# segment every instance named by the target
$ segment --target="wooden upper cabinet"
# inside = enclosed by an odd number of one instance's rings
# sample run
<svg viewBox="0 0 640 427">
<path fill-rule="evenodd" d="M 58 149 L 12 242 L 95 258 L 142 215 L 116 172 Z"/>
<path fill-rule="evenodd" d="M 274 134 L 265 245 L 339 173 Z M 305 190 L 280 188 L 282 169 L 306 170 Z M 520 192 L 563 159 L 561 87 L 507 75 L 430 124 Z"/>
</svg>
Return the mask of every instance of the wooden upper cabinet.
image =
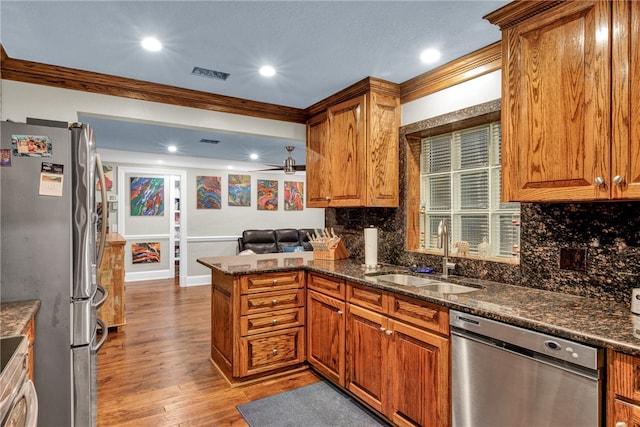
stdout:
<svg viewBox="0 0 640 427">
<path fill-rule="evenodd" d="M 313 116 L 307 123 L 307 206 L 312 207 L 362 207 L 366 206 L 397 207 L 399 190 L 399 147 L 398 136 L 400 120 L 399 86 L 376 79 L 368 78 L 321 103 L 311 107 L 312 111 L 322 108 L 322 112 Z"/>
<path fill-rule="evenodd" d="M 513 2 L 485 17 L 502 28 L 503 81 L 502 94 L 502 200 L 515 201 L 575 201 L 640 198 L 640 158 L 638 154 L 638 100 L 640 85 L 638 78 L 637 5 L 632 3 L 594 0 L 570 2 Z"/>
</svg>

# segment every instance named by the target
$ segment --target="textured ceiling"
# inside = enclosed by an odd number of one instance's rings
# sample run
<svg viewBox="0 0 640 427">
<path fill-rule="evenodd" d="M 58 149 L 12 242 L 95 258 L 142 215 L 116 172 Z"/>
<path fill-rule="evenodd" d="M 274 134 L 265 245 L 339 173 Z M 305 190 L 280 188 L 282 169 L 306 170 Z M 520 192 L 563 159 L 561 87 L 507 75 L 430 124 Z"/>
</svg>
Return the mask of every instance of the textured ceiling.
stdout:
<svg viewBox="0 0 640 427">
<path fill-rule="evenodd" d="M 0 5 L 0 41 L 10 57 L 130 78 L 291 107 L 305 108 L 368 76 L 400 83 L 499 40 L 499 29 L 484 20 L 482 16 L 504 5 L 507 1 L 147 1 L 22 1 L 1 0 Z M 146 140 L 144 133 L 170 131 L 163 127 L 152 130 L 145 126 L 109 124 L 106 120 L 87 118 L 100 138 L 99 147 L 116 148 L 117 143 L 130 147 L 123 138 L 135 138 L 137 147 Z M 226 156 L 239 161 L 254 146 L 271 146 L 260 159 L 265 162 L 281 162 L 286 156 L 283 140 L 234 140 L 235 151 L 222 153 L 222 145 L 215 154 L 198 151 L 200 147 L 183 147 L 182 154 L 219 157 Z M 172 137 L 191 145 L 206 132 L 211 140 L 242 136 L 218 135 L 215 129 L 197 131 L 177 129 L 171 131 Z M 164 49 L 156 54 L 141 51 L 139 41 L 145 35 L 154 35 L 164 43 Z M 194 76 L 190 72 L 196 66 L 231 74 L 226 81 Z M 427 66 L 419 61 L 419 53 L 426 48 L 440 49 L 443 55 L 438 62 Z M 275 77 L 266 80 L 257 73 L 258 68 L 268 62 L 279 71 Z M 298 164 L 304 161 L 304 140 L 297 147 Z M 118 127 L 126 128 L 127 132 L 115 136 Z M 150 151 L 161 149 L 155 136 L 156 147 L 149 147 Z"/>
</svg>

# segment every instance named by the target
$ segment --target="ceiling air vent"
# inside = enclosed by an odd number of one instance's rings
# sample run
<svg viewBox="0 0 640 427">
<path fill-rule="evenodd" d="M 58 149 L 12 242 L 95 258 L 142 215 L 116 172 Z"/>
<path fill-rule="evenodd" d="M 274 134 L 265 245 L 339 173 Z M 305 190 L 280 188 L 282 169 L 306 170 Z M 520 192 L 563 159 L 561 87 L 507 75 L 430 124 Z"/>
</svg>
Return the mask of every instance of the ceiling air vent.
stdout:
<svg viewBox="0 0 640 427">
<path fill-rule="evenodd" d="M 193 75 L 210 78 L 214 79 L 225 80 L 231 75 L 220 71 L 211 70 L 195 66 L 193 69 L 191 74 Z"/>
<path fill-rule="evenodd" d="M 219 143 L 220 142 L 219 140 L 207 139 L 204 138 L 200 140 L 200 143 L 210 144 L 214 144 L 214 145 Z"/>
</svg>

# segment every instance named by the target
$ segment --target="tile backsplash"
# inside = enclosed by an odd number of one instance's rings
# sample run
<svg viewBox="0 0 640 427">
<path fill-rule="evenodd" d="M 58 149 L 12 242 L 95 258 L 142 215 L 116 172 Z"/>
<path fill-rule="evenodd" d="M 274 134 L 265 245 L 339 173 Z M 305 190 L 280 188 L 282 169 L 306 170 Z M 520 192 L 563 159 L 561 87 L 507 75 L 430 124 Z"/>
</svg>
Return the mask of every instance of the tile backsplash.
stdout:
<svg viewBox="0 0 640 427">
<path fill-rule="evenodd" d="M 551 204 L 523 203 L 521 207 L 521 260 L 519 265 L 459 258 L 451 259 L 457 264 L 454 274 L 549 290 L 630 304 L 631 288 L 640 287 L 640 202 L 611 202 L 607 203 L 557 203 Z M 379 208 L 326 209 L 326 225 L 340 231 L 353 258 L 364 261 L 364 228 L 373 225 L 379 228 L 378 261 L 407 266 L 414 265 L 428 266 L 440 269 L 441 257 L 405 251 L 405 229 L 404 208 L 395 209 Z M 580 268 L 560 268 L 560 250 L 573 255 L 586 253 L 586 260 L 579 260 Z"/>
</svg>

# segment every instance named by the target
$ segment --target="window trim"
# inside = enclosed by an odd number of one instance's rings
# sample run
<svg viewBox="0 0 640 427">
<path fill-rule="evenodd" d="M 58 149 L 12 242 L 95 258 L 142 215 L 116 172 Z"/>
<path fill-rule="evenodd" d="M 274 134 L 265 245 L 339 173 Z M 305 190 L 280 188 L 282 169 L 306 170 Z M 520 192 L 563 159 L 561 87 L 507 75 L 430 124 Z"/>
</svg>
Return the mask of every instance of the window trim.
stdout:
<svg viewBox="0 0 640 427">
<path fill-rule="evenodd" d="M 400 137 L 403 142 L 402 146 L 406 151 L 404 156 L 406 177 L 404 190 L 406 195 L 405 210 L 406 215 L 405 246 L 405 251 L 426 254 L 442 255 L 440 251 L 420 250 L 420 217 L 419 213 L 421 196 L 420 189 L 420 171 L 421 142 L 423 138 L 501 120 L 501 99 L 496 100 L 466 108 L 400 127 Z M 510 258 L 500 257 L 493 257 L 488 260 L 499 262 L 515 264 L 519 264 L 519 257 Z M 480 258 L 469 254 L 468 258 L 473 259 Z"/>
</svg>

